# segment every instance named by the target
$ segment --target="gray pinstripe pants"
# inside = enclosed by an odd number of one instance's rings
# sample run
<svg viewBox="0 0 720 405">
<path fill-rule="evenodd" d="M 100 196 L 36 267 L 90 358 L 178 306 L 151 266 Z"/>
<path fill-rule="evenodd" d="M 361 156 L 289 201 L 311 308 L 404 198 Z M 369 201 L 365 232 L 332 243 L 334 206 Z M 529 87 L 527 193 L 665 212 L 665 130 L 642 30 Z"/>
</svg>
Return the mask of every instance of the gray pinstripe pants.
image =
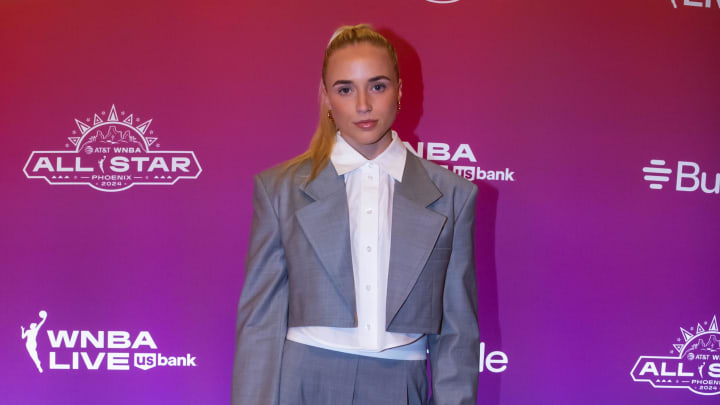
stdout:
<svg viewBox="0 0 720 405">
<path fill-rule="evenodd" d="M 339 352 L 285 340 L 282 359 L 280 382 L 280 405 L 427 405 L 428 381 L 426 371 L 426 360 L 402 360 L 382 359 Z"/>
</svg>

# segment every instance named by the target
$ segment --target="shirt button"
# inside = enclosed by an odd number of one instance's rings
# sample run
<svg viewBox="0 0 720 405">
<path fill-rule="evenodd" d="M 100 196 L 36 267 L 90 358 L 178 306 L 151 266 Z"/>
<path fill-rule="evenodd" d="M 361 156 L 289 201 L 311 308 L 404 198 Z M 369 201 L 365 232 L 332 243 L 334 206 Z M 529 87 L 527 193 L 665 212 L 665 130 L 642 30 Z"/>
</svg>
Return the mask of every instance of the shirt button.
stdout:
<svg viewBox="0 0 720 405">
<path fill-rule="evenodd" d="M 374 166 L 374 164 L 372 163 L 368 163 L 368 167 L 371 168 L 375 167 Z"/>
<path fill-rule="evenodd" d="M 371 252 L 372 250 L 371 246 L 367 246 L 366 249 L 367 252 Z"/>
<path fill-rule="evenodd" d="M 373 210 L 370 208 L 366 210 L 367 215 L 368 214 L 372 214 Z"/>
<path fill-rule="evenodd" d="M 365 287 L 365 288 L 367 291 L 371 291 L 372 288 L 370 284 L 367 284 Z"/>
<path fill-rule="evenodd" d="M 373 176 L 372 175 L 368 175 L 368 180 L 372 180 L 371 181 L 373 180 Z"/>
<path fill-rule="evenodd" d="M 367 330 L 370 330 L 371 329 L 371 325 L 369 323 L 365 325 Z"/>
</svg>

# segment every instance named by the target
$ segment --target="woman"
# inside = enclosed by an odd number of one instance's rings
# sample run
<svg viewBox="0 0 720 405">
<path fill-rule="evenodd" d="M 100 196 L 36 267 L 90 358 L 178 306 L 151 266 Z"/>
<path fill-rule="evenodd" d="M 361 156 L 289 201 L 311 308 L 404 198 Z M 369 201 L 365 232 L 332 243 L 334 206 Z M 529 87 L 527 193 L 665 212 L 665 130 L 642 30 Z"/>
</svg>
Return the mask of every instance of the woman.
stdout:
<svg viewBox="0 0 720 405">
<path fill-rule="evenodd" d="M 239 303 L 233 381 L 233 404 L 427 404 L 426 358 L 429 352 L 432 376 L 432 404 L 476 404 L 479 352 L 474 246 L 474 222 L 477 187 L 447 170 L 409 153 L 391 127 L 401 104 L 401 82 L 394 46 L 368 25 L 344 26 L 336 31 L 326 49 L 322 71 L 320 121 L 307 151 L 289 162 L 255 176 L 254 209 L 244 285 Z"/>
</svg>

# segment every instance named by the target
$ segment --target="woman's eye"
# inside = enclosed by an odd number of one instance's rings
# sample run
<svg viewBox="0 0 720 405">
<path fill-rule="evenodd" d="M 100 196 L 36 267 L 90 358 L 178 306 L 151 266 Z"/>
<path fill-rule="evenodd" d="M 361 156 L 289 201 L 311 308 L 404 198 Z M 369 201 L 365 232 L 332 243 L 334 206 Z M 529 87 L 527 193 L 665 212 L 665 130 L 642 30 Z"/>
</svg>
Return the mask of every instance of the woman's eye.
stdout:
<svg viewBox="0 0 720 405">
<path fill-rule="evenodd" d="M 338 93 L 341 94 L 348 94 L 350 92 L 350 88 L 346 87 L 342 87 L 338 89 Z"/>
<path fill-rule="evenodd" d="M 381 91 L 385 89 L 386 88 L 385 84 L 379 83 L 374 85 L 373 86 L 373 90 L 377 91 Z"/>
</svg>

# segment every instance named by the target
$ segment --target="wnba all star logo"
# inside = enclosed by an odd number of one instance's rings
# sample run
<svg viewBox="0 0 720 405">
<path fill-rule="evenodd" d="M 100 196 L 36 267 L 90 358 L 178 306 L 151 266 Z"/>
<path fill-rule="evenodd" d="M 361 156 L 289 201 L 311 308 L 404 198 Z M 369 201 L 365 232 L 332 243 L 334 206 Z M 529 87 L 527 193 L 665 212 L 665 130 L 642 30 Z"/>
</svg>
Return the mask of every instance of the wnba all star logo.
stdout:
<svg viewBox="0 0 720 405">
<path fill-rule="evenodd" d="M 76 129 L 65 145 L 68 150 L 44 151 L 33 151 L 22 169 L 28 178 L 44 178 L 50 185 L 87 185 L 100 191 L 113 192 L 125 190 L 135 185 L 173 185 L 180 179 L 196 179 L 202 170 L 193 151 L 177 151 L 159 150 L 158 137 L 152 136 L 154 131 L 149 129 L 152 119 L 144 120 L 122 111 L 118 114 L 114 104 L 108 113 L 104 111 L 82 121 L 75 118 Z"/>
<path fill-rule="evenodd" d="M 678 4 L 682 6 L 690 7 L 707 8 L 711 8 L 713 5 L 713 0 L 670 0 L 674 8 L 678 8 Z M 720 9 L 720 0 L 714 0 L 714 1 Z"/>
<path fill-rule="evenodd" d="M 670 356 L 640 356 L 634 366 L 630 374 L 634 381 L 638 382 L 643 381 L 650 383 L 654 388 L 673 388 L 688 389 L 693 392 L 702 395 L 715 395 L 720 394 L 720 333 L 715 315 L 710 322 L 699 323 L 688 330 L 680 328 L 682 337 L 678 337 Z"/>
</svg>

